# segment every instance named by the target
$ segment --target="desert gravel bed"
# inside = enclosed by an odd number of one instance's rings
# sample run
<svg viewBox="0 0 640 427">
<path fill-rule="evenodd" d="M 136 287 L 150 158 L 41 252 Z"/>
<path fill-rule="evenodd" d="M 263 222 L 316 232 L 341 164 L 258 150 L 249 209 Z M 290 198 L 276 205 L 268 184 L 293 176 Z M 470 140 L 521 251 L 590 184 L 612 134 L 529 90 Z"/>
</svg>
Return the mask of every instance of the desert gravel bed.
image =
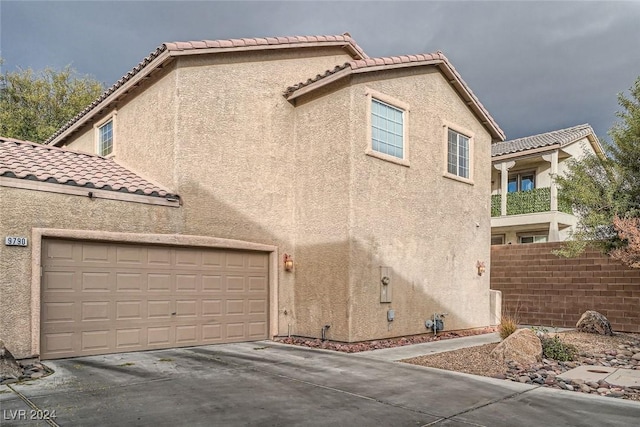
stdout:
<svg viewBox="0 0 640 427">
<path fill-rule="evenodd" d="M 557 333 L 564 342 L 576 346 L 578 355 L 574 361 L 562 362 L 546 359 L 533 365 L 524 366 L 511 362 L 505 364 L 493 359 L 490 354 L 497 344 L 490 344 L 408 359 L 402 362 L 479 375 L 561 389 L 640 401 L 640 387 L 620 387 L 608 384 L 603 381 L 596 383 L 586 383 L 580 380 L 566 382 L 556 376 L 581 365 L 602 366 L 636 370 L 640 370 L 640 335 L 619 333 L 613 336 L 605 336 L 575 331 Z"/>
</svg>

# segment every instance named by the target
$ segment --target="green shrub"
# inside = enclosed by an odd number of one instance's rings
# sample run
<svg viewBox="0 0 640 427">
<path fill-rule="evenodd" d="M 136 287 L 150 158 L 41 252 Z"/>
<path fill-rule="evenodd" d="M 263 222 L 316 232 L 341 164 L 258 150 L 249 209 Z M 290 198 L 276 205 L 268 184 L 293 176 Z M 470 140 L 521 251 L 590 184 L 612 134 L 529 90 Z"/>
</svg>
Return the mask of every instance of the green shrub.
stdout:
<svg viewBox="0 0 640 427">
<path fill-rule="evenodd" d="M 558 335 L 556 335 L 550 338 L 545 338 L 541 339 L 544 357 L 550 359 L 561 361 L 573 361 L 577 353 L 577 348 L 570 344 L 563 342 Z"/>
<path fill-rule="evenodd" d="M 516 331 L 518 322 L 516 316 L 514 316 L 503 314 L 501 317 L 501 321 L 498 327 L 498 331 L 500 336 L 503 340 Z"/>
</svg>

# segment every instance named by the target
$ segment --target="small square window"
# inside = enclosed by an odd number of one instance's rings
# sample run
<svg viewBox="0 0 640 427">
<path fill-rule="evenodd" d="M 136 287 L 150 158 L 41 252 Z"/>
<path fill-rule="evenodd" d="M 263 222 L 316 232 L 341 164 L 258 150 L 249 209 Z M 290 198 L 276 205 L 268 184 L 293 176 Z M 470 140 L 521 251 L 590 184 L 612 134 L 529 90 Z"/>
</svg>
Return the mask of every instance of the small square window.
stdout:
<svg viewBox="0 0 640 427">
<path fill-rule="evenodd" d="M 102 156 L 107 156 L 113 152 L 113 120 L 109 120 L 98 128 L 98 154 Z"/>
<path fill-rule="evenodd" d="M 404 158 L 404 139 L 403 135 L 404 119 L 404 111 L 376 99 L 372 98 L 371 101 L 371 150 L 402 159 Z"/>
<path fill-rule="evenodd" d="M 451 129 L 448 129 L 448 156 L 447 169 L 448 173 L 464 178 L 469 178 L 470 174 L 470 138 Z"/>
</svg>

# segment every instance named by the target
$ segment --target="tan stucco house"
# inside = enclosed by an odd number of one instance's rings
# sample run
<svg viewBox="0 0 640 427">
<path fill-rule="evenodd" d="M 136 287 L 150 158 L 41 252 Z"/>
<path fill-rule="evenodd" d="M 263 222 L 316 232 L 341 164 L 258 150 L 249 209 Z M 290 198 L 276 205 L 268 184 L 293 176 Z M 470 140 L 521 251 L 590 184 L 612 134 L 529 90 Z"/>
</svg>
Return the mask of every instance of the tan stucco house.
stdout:
<svg viewBox="0 0 640 427">
<path fill-rule="evenodd" d="M 3 245 L 0 254 L 3 269 L 0 335 L 17 356 L 50 358 L 263 339 L 293 335 L 352 342 L 429 332 L 424 325 L 435 313 L 446 313 L 445 330 L 481 327 L 491 324 L 489 279 L 482 266 L 490 257 L 491 143 L 504 140 L 503 132 L 442 53 L 371 58 L 346 34 L 334 36 L 267 38 L 164 43 L 41 146 L 5 139 L 0 144 L 0 208 L 2 237 L 28 238 L 28 246 Z M 15 162 L 26 152 L 34 153 L 28 164 Z"/>
<path fill-rule="evenodd" d="M 552 176 L 564 174 L 571 159 L 578 160 L 588 153 L 603 155 L 603 151 L 599 141 L 590 125 L 583 124 L 577 126 L 522 138 L 492 144 L 492 200 L 491 222 L 492 234 L 491 240 L 493 245 L 564 241 L 570 237 L 577 223 L 577 219 L 570 206 L 563 206 L 558 199 L 559 190 Z"/>
</svg>

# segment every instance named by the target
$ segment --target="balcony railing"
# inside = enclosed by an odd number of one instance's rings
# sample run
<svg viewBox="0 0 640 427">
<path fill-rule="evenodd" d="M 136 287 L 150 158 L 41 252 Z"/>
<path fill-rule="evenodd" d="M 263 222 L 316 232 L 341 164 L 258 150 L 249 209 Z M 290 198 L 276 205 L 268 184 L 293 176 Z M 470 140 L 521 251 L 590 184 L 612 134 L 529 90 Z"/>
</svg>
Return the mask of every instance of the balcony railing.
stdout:
<svg viewBox="0 0 640 427">
<path fill-rule="evenodd" d="M 551 203 L 551 193 L 549 187 L 544 187 L 527 191 L 507 193 L 507 215 L 525 214 L 550 211 Z M 492 195 L 491 202 L 491 217 L 501 216 L 501 194 Z M 558 200 L 558 210 L 567 213 L 572 214 L 572 209 L 569 205 Z M 562 191 L 558 189 L 558 194 Z"/>
</svg>

